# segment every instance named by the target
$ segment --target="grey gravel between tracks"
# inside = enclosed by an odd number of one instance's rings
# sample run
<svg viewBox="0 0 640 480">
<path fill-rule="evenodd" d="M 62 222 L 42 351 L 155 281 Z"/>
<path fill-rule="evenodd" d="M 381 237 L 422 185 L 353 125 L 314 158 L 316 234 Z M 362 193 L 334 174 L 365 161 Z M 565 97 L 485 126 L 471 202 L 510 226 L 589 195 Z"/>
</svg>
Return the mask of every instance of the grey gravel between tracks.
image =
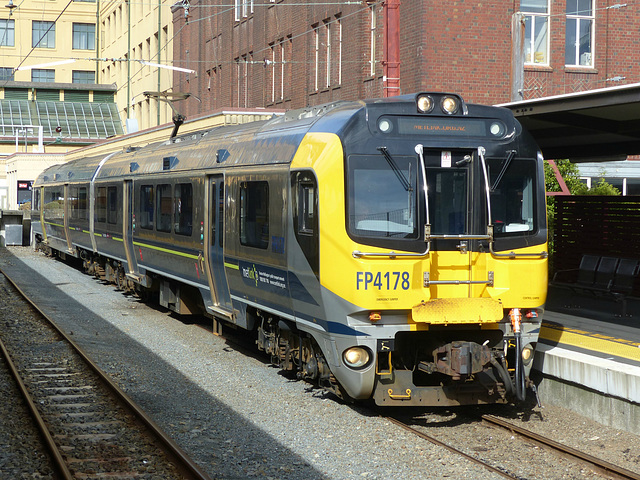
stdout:
<svg viewBox="0 0 640 480">
<path fill-rule="evenodd" d="M 215 479 L 386 479 L 499 478 L 482 468 L 422 440 L 362 408 L 345 405 L 302 382 L 290 381 L 258 355 L 251 355 L 200 327 L 160 309 L 154 309 L 59 262 L 32 251 L 29 247 L 0 248 L 0 265 L 30 284 L 24 291 L 44 292 L 50 299 L 64 294 L 64 302 L 46 302 L 41 305 L 122 388 L 198 463 Z M 578 437 L 569 439 L 577 449 L 589 442 L 598 450 L 611 450 L 614 462 L 621 458 L 638 468 L 640 445 L 638 437 L 604 427 L 560 409 L 547 408 L 545 412 L 548 426 L 566 438 L 574 428 Z M 0 445 L 12 443 L 5 430 L 0 429 Z M 561 478 L 550 472 L 535 478 Z M 482 445 L 485 440 L 475 438 L 476 443 Z M 476 430 L 467 428 L 471 436 Z"/>
</svg>

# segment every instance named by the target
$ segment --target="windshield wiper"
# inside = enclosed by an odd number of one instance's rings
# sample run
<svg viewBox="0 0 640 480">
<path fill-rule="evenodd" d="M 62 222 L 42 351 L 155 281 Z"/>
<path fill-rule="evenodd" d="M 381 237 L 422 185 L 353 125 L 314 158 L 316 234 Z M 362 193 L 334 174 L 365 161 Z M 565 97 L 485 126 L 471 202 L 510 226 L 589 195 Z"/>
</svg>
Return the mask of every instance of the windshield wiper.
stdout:
<svg viewBox="0 0 640 480">
<path fill-rule="evenodd" d="M 507 151 L 507 155 L 502 165 L 502 168 L 499 174 L 490 190 L 492 193 L 496 189 L 503 177 L 511 162 L 515 156 L 517 152 L 514 150 Z"/>
<path fill-rule="evenodd" d="M 386 146 L 376 147 L 383 155 L 387 161 L 389 165 L 406 191 L 410 191 L 412 190 L 411 186 L 409 182 L 394 160 L 389 153 Z"/>
</svg>

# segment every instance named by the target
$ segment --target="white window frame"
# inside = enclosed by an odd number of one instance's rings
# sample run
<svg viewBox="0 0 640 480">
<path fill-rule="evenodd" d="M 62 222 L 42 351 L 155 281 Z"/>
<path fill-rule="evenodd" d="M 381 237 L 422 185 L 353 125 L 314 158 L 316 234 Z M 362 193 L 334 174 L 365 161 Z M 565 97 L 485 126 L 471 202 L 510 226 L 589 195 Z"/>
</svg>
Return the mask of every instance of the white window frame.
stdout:
<svg viewBox="0 0 640 480">
<path fill-rule="evenodd" d="M 370 55 L 369 62 L 370 66 L 369 73 L 370 76 L 375 76 L 376 67 L 375 63 L 376 55 L 376 43 L 377 23 L 377 19 L 375 9 L 375 4 L 369 6 L 370 20 Z"/>
<path fill-rule="evenodd" d="M 318 91 L 319 81 L 319 49 L 320 45 L 319 38 L 319 32 L 320 24 L 313 28 L 314 39 L 314 43 L 315 59 L 314 63 L 315 67 L 314 72 L 314 91 Z"/>
<path fill-rule="evenodd" d="M 343 43 L 342 45 L 343 38 L 342 23 L 340 18 L 337 19 L 338 31 L 338 80 L 337 78 L 338 85 L 342 85 L 342 63 Z"/>
<path fill-rule="evenodd" d="M 332 62 L 331 53 L 331 39 L 331 22 L 327 20 L 324 24 L 325 36 L 326 40 L 325 47 L 326 54 L 325 59 L 326 59 L 325 72 L 326 76 L 325 80 L 325 85 L 327 88 L 331 86 L 331 60 Z"/>
<path fill-rule="evenodd" d="M 15 21 L 12 19 L 1 19 L 0 22 L 3 22 L 3 25 L 0 25 L 0 47 L 15 47 Z"/>
<path fill-rule="evenodd" d="M 280 67 L 280 93 L 279 100 L 284 100 L 284 91 L 285 59 L 285 49 L 286 39 L 283 39 L 280 44 L 280 50 L 281 54 L 280 56 L 281 60 Z"/>
<path fill-rule="evenodd" d="M 567 63 L 566 58 L 566 50 L 565 51 L 565 66 L 570 67 L 579 67 L 594 68 L 594 61 L 593 57 L 594 53 L 595 29 L 595 6 L 593 0 L 589 0 L 591 5 L 590 11 L 590 15 L 578 14 L 566 14 L 567 23 L 566 24 L 565 35 L 569 30 L 569 20 L 575 20 L 575 25 L 576 29 L 575 34 L 576 41 L 574 47 L 575 63 Z M 586 52 L 580 55 L 580 34 L 581 26 L 585 23 L 590 24 L 589 52 Z M 565 44 L 568 40 L 568 36 L 565 36 Z M 565 45 L 565 50 L 570 46 Z M 579 4 L 580 0 L 574 0 Z M 584 57 L 585 63 L 583 63 L 583 55 Z"/>
</svg>

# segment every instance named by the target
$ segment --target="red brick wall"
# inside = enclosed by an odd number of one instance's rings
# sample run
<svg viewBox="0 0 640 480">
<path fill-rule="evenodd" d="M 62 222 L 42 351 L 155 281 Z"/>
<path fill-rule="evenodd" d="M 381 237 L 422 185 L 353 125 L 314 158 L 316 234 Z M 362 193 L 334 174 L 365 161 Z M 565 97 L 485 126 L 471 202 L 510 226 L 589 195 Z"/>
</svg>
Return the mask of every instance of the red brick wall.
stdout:
<svg viewBox="0 0 640 480">
<path fill-rule="evenodd" d="M 198 74 L 174 73 L 174 91 L 189 92 L 201 99 L 201 103 L 191 98 L 177 105 L 179 110 L 192 117 L 216 109 L 254 107 L 298 108 L 337 100 L 379 97 L 383 95 L 383 46 L 384 22 L 382 5 L 374 4 L 377 17 L 375 75 L 370 76 L 370 25 L 369 6 L 365 3 L 350 5 L 288 5 L 288 0 L 255 2 L 254 12 L 239 21 L 234 20 L 233 2 L 218 0 L 192 0 L 187 23 L 182 8 L 174 9 L 174 57 L 176 65 L 192 67 Z M 489 104 L 508 102 L 511 98 L 511 24 L 513 15 L 519 8 L 518 0 L 491 2 L 402 0 L 400 7 L 400 78 L 401 94 L 422 91 L 446 91 L 459 93 L 468 101 Z M 564 68 L 565 1 L 551 0 L 550 32 L 551 42 L 549 66 L 525 67 L 524 98 L 532 98 L 634 82 L 640 78 L 639 66 L 633 54 L 639 50 L 637 30 L 640 6 L 605 10 L 605 0 L 596 0 L 594 68 Z M 326 86 L 326 21 L 331 24 L 333 65 L 330 85 Z M 313 26 L 319 26 L 320 38 L 319 61 L 319 88 L 314 87 L 316 58 Z M 337 57 L 338 19 L 342 26 L 342 81 L 338 83 Z M 282 69 L 279 43 L 285 39 L 285 63 Z M 626 76 L 622 83 L 606 82 L 607 77 Z M 265 66 L 265 60 L 277 62 Z M 275 59 L 271 50 L 276 45 Z"/>
</svg>

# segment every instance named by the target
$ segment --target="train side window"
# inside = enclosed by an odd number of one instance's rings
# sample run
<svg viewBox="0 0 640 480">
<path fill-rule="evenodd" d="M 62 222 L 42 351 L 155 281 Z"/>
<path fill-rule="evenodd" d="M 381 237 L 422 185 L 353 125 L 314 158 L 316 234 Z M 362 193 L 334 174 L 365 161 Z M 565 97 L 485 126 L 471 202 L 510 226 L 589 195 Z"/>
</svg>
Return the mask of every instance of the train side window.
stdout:
<svg viewBox="0 0 640 480">
<path fill-rule="evenodd" d="M 36 211 L 40 211 L 41 207 L 40 202 L 41 204 L 40 199 L 41 189 L 38 187 L 33 190 L 33 207 L 32 209 Z"/>
<path fill-rule="evenodd" d="M 264 181 L 257 181 L 255 182 L 242 182 L 240 188 L 240 241 L 242 245 L 263 249 L 267 249 L 269 242 L 269 192 L 268 183 Z"/>
<path fill-rule="evenodd" d="M 96 221 L 102 223 L 106 222 L 107 216 L 107 187 L 98 187 L 97 191 L 96 200 Z"/>
<path fill-rule="evenodd" d="M 162 184 L 157 186 L 156 193 L 156 207 L 157 211 L 156 220 L 156 229 L 160 232 L 171 232 L 172 203 L 171 190 L 171 185 L 167 184 Z"/>
<path fill-rule="evenodd" d="M 316 214 L 315 209 L 315 186 L 311 183 L 300 183 L 299 185 L 298 222 L 298 231 L 302 234 L 312 235 L 314 232 Z"/>
<path fill-rule="evenodd" d="M 193 202 L 193 189 L 191 184 L 184 183 L 182 184 L 176 184 L 174 191 L 174 229 L 175 233 L 180 235 L 191 236 L 192 232 Z"/>
<path fill-rule="evenodd" d="M 88 208 L 88 204 L 87 187 L 80 187 L 78 194 L 78 218 L 85 221 L 88 221 L 88 215 L 89 211 Z"/>
<path fill-rule="evenodd" d="M 69 197 L 68 199 L 71 212 L 70 213 L 71 220 L 78 220 L 79 218 L 78 191 L 78 187 L 69 187 Z"/>
<path fill-rule="evenodd" d="M 107 196 L 108 216 L 107 220 L 109 224 L 117 224 L 118 214 L 118 202 L 117 187 L 108 187 L 107 192 Z"/>
<path fill-rule="evenodd" d="M 53 220 L 51 221 L 62 220 L 64 217 L 64 198 L 63 187 L 54 187 L 45 189 L 44 196 L 44 214 L 45 220 Z"/>
<path fill-rule="evenodd" d="M 218 236 L 219 241 L 219 245 L 222 249 L 223 246 L 224 232 L 223 226 L 224 228 L 224 205 L 225 201 L 224 192 L 224 182 L 219 183 L 219 213 L 218 218 L 219 238 Z"/>
<path fill-rule="evenodd" d="M 142 185 L 140 191 L 140 215 L 139 222 L 140 228 L 145 229 L 152 230 L 154 223 L 154 189 L 152 185 Z"/>
</svg>

